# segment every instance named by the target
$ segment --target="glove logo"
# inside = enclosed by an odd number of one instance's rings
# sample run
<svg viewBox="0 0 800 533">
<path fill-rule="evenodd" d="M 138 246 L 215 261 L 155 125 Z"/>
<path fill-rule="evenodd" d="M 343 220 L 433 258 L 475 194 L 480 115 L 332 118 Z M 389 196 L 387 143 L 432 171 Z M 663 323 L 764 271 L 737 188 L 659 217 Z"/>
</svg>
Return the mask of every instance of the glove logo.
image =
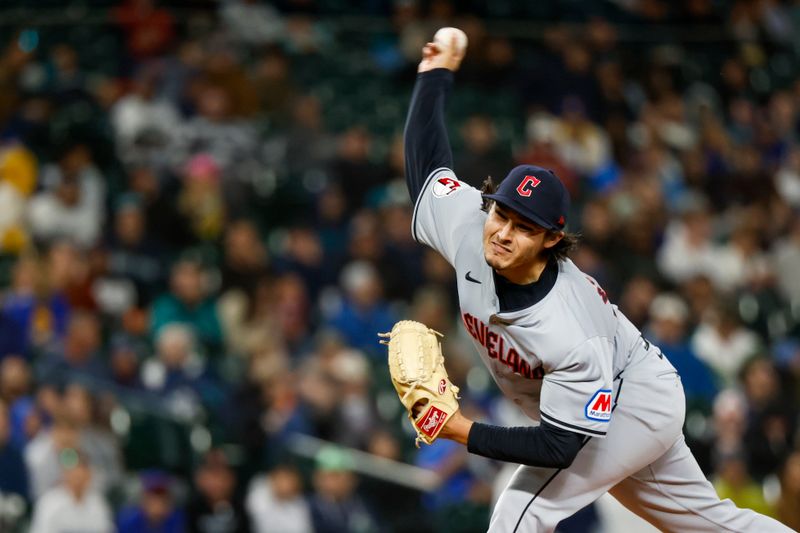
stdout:
<svg viewBox="0 0 800 533">
<path fill-rule="evenodd" d="M 585 407 L 585 415 L 587 419 L 603 422 L 610 422 L 612 407 L 612 391 L 610 390 L 600 389 L 594 394 Z"/>
<path fill-rule="evenodd" d="M 446 379 L 442 378 L 439 383 L 438 389 L 439 395 L 443 395 L 445 393 L 447 384 Z"/>
<path fill-rule="evenodd" d="M 431 406 L 424 416 L 415 423 L 419 430 L 429 437 L 433 438 L 444 423 L 448 415 L 444 412 L 434 406 Z"/>
<path fill-rule="evenodd" d="M 440 198 L 451 195 L 451 194 L 455 193 L 461 189 L 462 183 L 453 177 L 445 176 L 437 179 L 433 186 L 432 192 L 435 197 Z"/>
</svg>

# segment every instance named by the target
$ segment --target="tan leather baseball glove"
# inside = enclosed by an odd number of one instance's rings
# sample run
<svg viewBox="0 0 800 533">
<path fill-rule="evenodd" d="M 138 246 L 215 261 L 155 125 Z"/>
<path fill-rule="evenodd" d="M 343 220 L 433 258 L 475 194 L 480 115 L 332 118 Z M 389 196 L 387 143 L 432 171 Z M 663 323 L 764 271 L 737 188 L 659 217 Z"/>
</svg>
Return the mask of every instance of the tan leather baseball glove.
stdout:
<svg viewBox="0 0 800 533">
<path fill-rule="evenodd" d="M 418 322 L 405 320 L 397 322 L 389 333 L 379 334 L 388 340 L 380 341 L 388 346 L 388 359 L 390 372 L 393 384 L 418 435 L 415 442 L 418 448 L 420 441 L 430 444 L 435 440 L 448 419 L 459 409 L 458 396 L 459 389 L 451 383 L 444 366 L 444 361 L 439 341 L 441 334 Z"/>
</svg>

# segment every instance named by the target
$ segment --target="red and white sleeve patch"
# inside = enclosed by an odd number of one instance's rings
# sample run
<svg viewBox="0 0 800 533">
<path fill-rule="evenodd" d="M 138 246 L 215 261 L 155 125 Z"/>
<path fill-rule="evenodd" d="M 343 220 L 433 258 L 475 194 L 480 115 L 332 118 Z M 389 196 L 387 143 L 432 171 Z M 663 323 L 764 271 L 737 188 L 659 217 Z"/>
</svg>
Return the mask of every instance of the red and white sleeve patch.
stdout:
<svg viewBox="0 0 800 533">
<path fill-rule="evenodd" d="M 453 177 L 449 176 L 443 176 L 438 178 L 437 178 L 432 188 L 433 195 L 438 198 L 446 197 L 457 192 L 462 189 L 462 183 Z"/>
</svg>

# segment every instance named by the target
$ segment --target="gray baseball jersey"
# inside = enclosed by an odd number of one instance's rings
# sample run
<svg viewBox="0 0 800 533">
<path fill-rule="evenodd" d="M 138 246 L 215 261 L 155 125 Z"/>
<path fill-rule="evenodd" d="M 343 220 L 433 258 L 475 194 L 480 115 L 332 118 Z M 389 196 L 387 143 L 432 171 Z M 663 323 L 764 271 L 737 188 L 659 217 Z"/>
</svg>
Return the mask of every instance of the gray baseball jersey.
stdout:
<svg viewBox="0 0 800 533">
<path fill-rule="evenodd" d="M 560 262 L 557 281 L 547 296 L 530 308 L 509 312 L 500 312 L 491 268 L 484 259 L 482 240 L 485 214 L 480 210 L 482 199 L 479 191 L 457 180 L 450 169 L 441 169 L 432 175 L 416 206 L 413 228 L 416 239 L 441 252 L 456 270 L 462 319 L 478 350 L 501 390 L 534 420 L 544 419 L 553 425 L 590 436 L 605 436 L 611 417 L 611 398 L 613 379 L 629 365 L 633 346 L 640 341 L 641 334 L 612 303 L 593 279 L 582 272 L 569 260 Z"/>
<path fill-rule="evenodd" d="M 552 531 L 559 522 L 609 490 L 630 509 L 664 530 L 680 531 L 790 531 L 778 522 L 719 500 L 681 437 L 685 400 L 677 372 L 656 347 L 644 340 L 638 330 L 608 299 L 602 288 L 569 260 L 559 262 L 557 279 L 550 292 L 529 308 L 501 313 L 491 267 L 484 261 L 483 229 L 487 214 L 481 211 L 481 192 L 458 179 L 452 169 L 440 168 L 430 174 L 416 203 L 412 226 L 414 238 L 440 252 L 456 271 L 463 324 L 499 387 L 529 418 L 589 436 L 571 467 L 561 470 L 521 466 L 495 506 L 490 525 L 490 531 Z"/>
</svg>

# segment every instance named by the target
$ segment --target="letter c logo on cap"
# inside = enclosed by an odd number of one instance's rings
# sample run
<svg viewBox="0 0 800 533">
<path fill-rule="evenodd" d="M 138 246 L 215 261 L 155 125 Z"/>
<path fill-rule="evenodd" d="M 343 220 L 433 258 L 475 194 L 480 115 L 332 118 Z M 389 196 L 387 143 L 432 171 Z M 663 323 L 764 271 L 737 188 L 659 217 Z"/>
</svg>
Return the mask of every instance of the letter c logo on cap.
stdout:
<svg viewBox="0 0 800 533">
<path fill-rule="evenodd" d="M 519 195 L 525 197 L 530 197 L 532 193 L 532 189 L 536 187 L 540 184 L 541 180 L 540 180 L 534 176 L 526 175 L 524 179 L 521 181 L 516 190 Z"/>
</svg>

